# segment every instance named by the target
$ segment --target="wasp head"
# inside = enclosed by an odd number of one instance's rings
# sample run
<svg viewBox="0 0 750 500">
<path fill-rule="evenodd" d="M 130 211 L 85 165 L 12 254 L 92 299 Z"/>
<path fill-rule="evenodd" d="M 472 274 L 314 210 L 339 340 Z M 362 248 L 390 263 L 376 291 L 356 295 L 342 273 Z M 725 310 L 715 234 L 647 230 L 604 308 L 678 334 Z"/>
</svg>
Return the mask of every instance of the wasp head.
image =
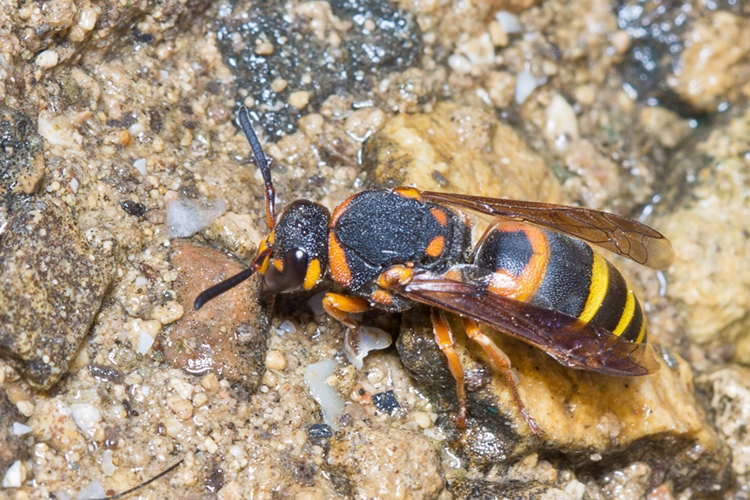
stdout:
<svg viewBox="0 0 750 500">
<path fill-rule="evenodd" d="M 258 254 L 266 253 L 268 256 L 262 261 L 258 272 L 264 275 L 264 280 L 267 287 L 274 292 L 289 292 L 301 289 L 310 290 L 322 279 L 326 269 L 328 258 L 328 226 L 330 219 L 330 212 L 323 205 L 307 200 L 296 200 L 286 207 L 269 236 L 259 245 Z"/>
</svg>

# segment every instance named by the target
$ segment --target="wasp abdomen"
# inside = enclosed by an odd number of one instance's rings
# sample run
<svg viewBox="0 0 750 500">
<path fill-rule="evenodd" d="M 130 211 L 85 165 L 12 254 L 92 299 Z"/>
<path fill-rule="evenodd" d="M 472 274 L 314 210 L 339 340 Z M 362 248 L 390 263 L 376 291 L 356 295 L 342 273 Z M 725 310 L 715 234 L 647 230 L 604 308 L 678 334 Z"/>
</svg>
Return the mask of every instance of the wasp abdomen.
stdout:
<svg viewBox="0 0 750 500">
<path fill-rule="evenodd" d="M 495 293 L 541 307 L 558 311 L 605 329 L 627 340 L 634 342 L 646 342 L 645 324 L 640 304 L 619 271 L 584 242 L 558 233 L 527 224 L 511 222 L 503 222 L 495 225 L 485 234 L 475 254 L 474 265 L 491 273 L 488 280 L 488 287 Z"/>
</svg>

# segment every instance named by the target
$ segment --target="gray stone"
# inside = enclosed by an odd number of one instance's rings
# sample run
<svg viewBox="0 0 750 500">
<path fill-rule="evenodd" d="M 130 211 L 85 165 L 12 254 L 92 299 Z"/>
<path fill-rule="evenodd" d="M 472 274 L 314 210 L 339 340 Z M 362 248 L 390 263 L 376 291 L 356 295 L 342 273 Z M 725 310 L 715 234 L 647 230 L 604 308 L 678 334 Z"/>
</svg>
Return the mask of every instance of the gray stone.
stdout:
<svg viewBox="0 0 750 500">
<path fill-rule="evenodd" d="M 64 375 L 91 325 L 98 310 L 110 279 L 108 264 L 95 254 L 74 222 L 67 207 L 57 205 L 51 201 L 28 200 L 16 205 L 0 234 L 0 355 L 12 361 L 35 388 L 48 389 Z"/>
</svg>

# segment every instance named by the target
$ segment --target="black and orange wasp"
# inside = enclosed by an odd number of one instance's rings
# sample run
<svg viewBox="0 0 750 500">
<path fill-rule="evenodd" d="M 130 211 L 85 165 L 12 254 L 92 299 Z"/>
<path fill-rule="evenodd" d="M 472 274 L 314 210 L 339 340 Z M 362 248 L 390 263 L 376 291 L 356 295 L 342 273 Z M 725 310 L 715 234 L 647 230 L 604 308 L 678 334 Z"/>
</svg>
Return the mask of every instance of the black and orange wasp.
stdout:
<svg viewBox="0 0 750 500">
<path fill-rule="evenodd" d="M 253 130 L 247 108 L 240 107 L 238 117 L 264 180 L 267 222 L 270 231 L 247 269 L 205 290 L 195 299 L 195 309 L 258 272 L 270 290 L 277 293 L 311 289 L 328 277 L 349 293 L 327 293 L 322 304 L 327 313 L 351 329 L 350 341 L 356 349 L 358 322 L 351 316 L 374 307 L 391 312 L 404 311 L 418 302 L 430 306 L 434 335 L 455 380 L 459 405 L 457 424 L 464 427 L 467 411 L 463 368 L 454 350 L 454 336 L 442 312 L 460 315 L 467 336 L 480 345 L 494 367 L 504 375 L 518 408 L 534 434 L 543 432 L 519 396 L 510 360 L 479 325 L 484 325 L 538 347 L 565 366 L 622 377 L 641 376 L 656 372 L 660 366 L 647 343 L 646 321 L 639 302 L 618 270 L 588 244 L 593 244 L 651 268 L 664 269 L 671 264 L 675 253 L 669 241 L 659 232 L 630 218 L 580 207 L 417 190 L 411 187 L 369 190 L 352 195 L 331 212 L 323 205 L 307 200 L 294 200 L 276 217 L 270 165 Z M 471 213 L 491 217 L 490 223 L 476 246 L 472 244 Z"/>
</svg>

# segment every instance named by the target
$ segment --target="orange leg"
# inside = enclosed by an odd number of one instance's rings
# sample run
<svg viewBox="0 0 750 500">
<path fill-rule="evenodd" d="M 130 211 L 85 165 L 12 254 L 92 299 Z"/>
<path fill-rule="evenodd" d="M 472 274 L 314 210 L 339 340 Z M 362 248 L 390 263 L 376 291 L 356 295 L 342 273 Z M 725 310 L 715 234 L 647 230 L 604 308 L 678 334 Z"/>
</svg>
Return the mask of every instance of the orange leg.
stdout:
<svg viewBox="0 0 750 500">
<path fill-rule="evenodd" d="M 502 372 L 506 379 L 514 400 L 522 416 L 533 433 L 538 436 L 542 435 L 543 431 L 536 421 L 530 414 L 523 403 L 518 393 L 516 376 L 512 370 L 510 360 L 507 356 L 479 327 L 475 321 L 467 318 L 463 318 L 463 322 L 466 334 L 469 338 L 478 343 L 490 359 L 493 366 L 497 369 Z"/>
<path fill-rule="evenodd" d="M 352 297 L 334 293 L 327 293 L 323 300 L 323 307 L 327 314 L 347 326 L 350 330 L 348 337 L 350 347 L 354 353 L 359 353 L 359 336 L 358 334 L 359 324 L 349 315 L 366 312 L 370 307 L 366 299 L 359 297 Z"/>
<path fill-rule="evenodd" d="M 456 383 L 456 389 L 459 408 L 457 423 L 457 427 L 464 428 L 466 423 L 467 409 L 467 402 L 465 388 L 465 380 L 464 371 L 459 359 L 455 352 L 453 335 L 447 322 L 439 310 L 432 308 L 431 315 L 436 343 L 447 358 L 449 369 Z"/>
</svg>

